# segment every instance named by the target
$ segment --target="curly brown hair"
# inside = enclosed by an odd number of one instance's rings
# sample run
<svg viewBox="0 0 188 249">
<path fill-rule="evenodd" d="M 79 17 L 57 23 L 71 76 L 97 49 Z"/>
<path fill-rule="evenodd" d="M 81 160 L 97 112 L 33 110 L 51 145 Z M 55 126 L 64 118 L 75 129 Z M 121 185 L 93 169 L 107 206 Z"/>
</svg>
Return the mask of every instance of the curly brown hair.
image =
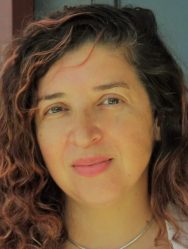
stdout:
<svg viewBox="0 0 188 249">
<path fill-rule="evenodd" d="M 48 172 L 44 162 L 36 139 L 34 118 L 36 107 L 36 94 L 39 80 L 47 72 L 51 65 L 69 51 L 80 46 L 87 41 L 92 41 L 96 43 L 111 44 L 121 48 L 127 59 L 135 68 L 150 98 L 154 113 L 158 117 L 161 133 L 161 141 L 156 143 L 149 165 L 149 175 L 148 192 L 153 213 L 160 226 L 156 241 L 160 239 L 164 233 L 164 224 L 161 220 L 170 222 L 176 229 L 174 239 L 179 241 L 183 232 L 175 218 L 168 208 L 169 204 L 177 209 L 179 213 L 188 218 L 188 112 L 187 91 L 183 74 L 181 69 L 162 41 L 158 34 L 157 25 L 153 12 L 147 9 L 128 6 L 121 8 L 117 8 L 106 5 L 85 5 L 74 7 L 66 7 L 63 11 L 55 13 L 45 19 L 33 22 L 26 27 L 18 38 L 13 41 L 2 66 L 0 89 L 0 217 L 0 248 L 7 249 L 36 249 L 43 248 L 48 249 L 61 248 L 67 237 L 66 227 L 63 222 L 64 216 L 64 202 L 62 202 L 62 191 L 55 183 Z"/>
</svg>

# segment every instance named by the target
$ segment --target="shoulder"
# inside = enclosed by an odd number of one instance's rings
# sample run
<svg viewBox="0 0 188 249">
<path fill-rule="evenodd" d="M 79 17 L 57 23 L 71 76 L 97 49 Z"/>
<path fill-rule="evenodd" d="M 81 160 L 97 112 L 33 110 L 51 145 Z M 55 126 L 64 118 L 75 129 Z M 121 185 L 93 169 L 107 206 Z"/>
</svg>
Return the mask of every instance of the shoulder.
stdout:
<svg viewBox="0 0 188 249">
<path fill-rule="evenodd" d="M 171 206 L 169 207 L 169 211 L 173 216 L 180 227 L 182 229 L 186 232 L 182 234 L 181 237 L 180 236 L 182 242 L 188 244 L 188 217 L 183 216 L 177 209 Z M 173 236 L 175 233 L 175 228 L 167 221 L 165 221 L 168 234 L 168 238 L 170 241 L 173 247 L 173 249 L 185 249 L 188 248 L 182 245 L 173 240 Z"/>
</svg>

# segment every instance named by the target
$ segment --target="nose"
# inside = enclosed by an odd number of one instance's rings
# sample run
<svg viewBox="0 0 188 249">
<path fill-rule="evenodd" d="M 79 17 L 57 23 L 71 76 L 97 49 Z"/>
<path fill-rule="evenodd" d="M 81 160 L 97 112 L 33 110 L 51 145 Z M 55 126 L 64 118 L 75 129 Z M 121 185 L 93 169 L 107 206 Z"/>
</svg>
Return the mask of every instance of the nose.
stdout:
<svg viewBox="0 0 188 249">
<path fill-rule="evenodd" d="M 86 114 L 81 114 L 83 115 L 77 115 L 77 117 L 74 117 L 73 122 L 69 135 L 69 142 L 74 145 L 79 147 L 86 148 L 101 141 L 102 137 L 102 131 L 96 124 L 95 120 L 94 120 Z"/>
</svg>

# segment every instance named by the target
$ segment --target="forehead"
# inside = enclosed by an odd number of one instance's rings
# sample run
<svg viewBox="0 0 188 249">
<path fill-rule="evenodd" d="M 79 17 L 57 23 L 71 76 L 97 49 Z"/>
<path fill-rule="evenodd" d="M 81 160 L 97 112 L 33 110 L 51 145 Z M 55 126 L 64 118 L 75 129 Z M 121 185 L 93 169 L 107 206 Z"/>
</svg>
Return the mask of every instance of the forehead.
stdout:
<svg viewBox="0 0 188 249">
<path fill-rule="evenodd" d="M 65 53 L 62 58 L 61 58 L 52 65 L 50 69 L 47 73 L 47 75 L 54 70 L 61 65 L 62 68 L 78 68 L 82 66 L 82 65 L 86 66 L 90 63 L 92 62 L 93 63 L 97 62 L 97 64 L 101 62 L 105 63 L 104 62 L 104 58 L 108 57 L 108 61 L 105 62 L 107 63 L 111 57 L 113 61 L 116 57 L 118 60 L 122 59 L 125 63 L 125 59 L 121 48 L 116 48 L 112 45 L 99 43 L 100 44 L 95 44 L 92 42 L 86 42 L 78 47 Z"/>
<path fill-rule="evenodd" d="M 99 44 L 96 46 L 92 43 L 89 42 L 84 44 L 78 48 L 66 53 L 63 57 L 53 64 L 44 77 L 40 80 L 39 85 L 39 92 L 44 95 L 46 91 L 53 91 L 53 88 L 57 87 L 62 87 L 62 85 L 66 88 L 67 86 L 72 87 L 70 86 L 76 87 L 80 85 L 86 87 L 90 85 L 96 85 L 103 84 L 106 82 L 110 82 L 120 80 L 130 81 L 130 82 L 134 88 L 134 83 L 139 81 L 137 74 L 133 66 L 129 64 L 126 60 L 122 50 L 109 45 Z"/>
</svg>

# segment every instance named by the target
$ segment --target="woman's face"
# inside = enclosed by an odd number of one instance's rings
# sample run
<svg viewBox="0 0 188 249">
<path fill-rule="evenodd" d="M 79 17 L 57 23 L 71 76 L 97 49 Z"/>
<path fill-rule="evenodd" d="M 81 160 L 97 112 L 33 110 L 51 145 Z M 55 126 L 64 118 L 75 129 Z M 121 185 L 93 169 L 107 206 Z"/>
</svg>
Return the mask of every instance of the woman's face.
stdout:
<svg viewBox="0 0 188 249">
<path fill-rule="evenodd" d="M 69 52 L 52 66 L 44 77 L 40 80 L 38 92 L 38 110 L 35 121 L 36 121 L 37 139 L 45 162 L 50 174 L 56 183 L 65 193 L 67 197 L 83 203 L 106 203 L 134 192 L 140 191 L 141 188 L 145 189 L 147 185 L 147 166 L 152 152 L 154 140 L 158 137 L 153 118 L 151 106 L 149 98 L 134 69 L 124 58 L 119 51 L 104 45 L 97 45 L 86 61 L 84 61 L 88 55 L 93 45 L 92 43 L 86 43 L 76 50 Z"/>
</svg>

